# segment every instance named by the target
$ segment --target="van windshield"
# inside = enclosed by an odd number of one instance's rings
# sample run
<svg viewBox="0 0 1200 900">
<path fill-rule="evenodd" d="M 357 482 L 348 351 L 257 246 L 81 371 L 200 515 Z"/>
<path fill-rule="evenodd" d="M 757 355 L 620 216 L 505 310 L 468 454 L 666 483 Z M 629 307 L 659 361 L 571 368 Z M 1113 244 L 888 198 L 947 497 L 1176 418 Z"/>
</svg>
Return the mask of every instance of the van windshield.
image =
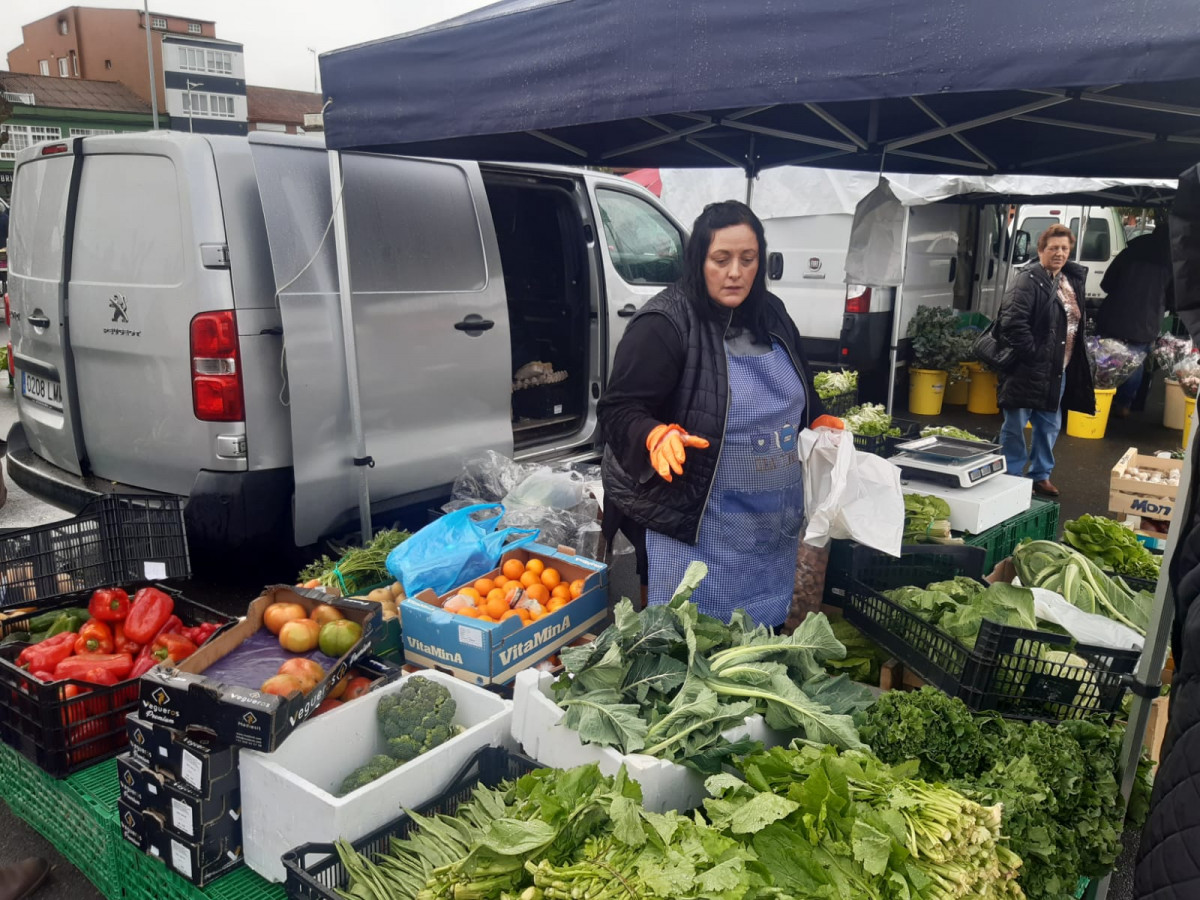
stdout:
<svg viewBox="0 0 1200 900">
<path fill-rule="evenodd" d="M 1057 217 L 1050 216 L 1046 217 L 1030 217 L 1025 219 L 1021 228 L 1030 234 L 1031 247 L 1036 247 L 1041 234 L 1052 225 L 1060 224 L 1060 220 Z"/>
</svg>

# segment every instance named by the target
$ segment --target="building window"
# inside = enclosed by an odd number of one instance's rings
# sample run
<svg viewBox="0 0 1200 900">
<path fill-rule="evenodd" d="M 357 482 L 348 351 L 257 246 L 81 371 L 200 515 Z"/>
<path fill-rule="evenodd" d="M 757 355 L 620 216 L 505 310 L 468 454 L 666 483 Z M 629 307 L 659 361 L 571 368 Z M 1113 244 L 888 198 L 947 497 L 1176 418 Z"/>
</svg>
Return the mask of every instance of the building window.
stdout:
<svg viewBox="0 0 1200 900">
<path fill-rule="evenodd" d="M 50 69 L 48 60 L 39 60 L 39 71 L 40 75 L 45 76 L 50 76 Z"/>
<path fill-rule="evenodd" d="M 3 127 L 9 134 L 9 140 L 0 146 L 0 160 L 14 160 L 18 152 L 38 143 L 60 140 L 63 136 L 59 127 L 15 125 L 11 124 Z"/>
<path fill-rule="evenodd" d="M 235 96 L 190 92 L 184 92 L 183 97 L 183 104 L 184 114 L 199 117 L 236 118 Z"/>
<path fill-rule="evenodd" d="M 106 59 L 104 65 L 105 63 L 105 69 L 107 70 L 111 70 L 112 68 L 112 63 L 111 59 Z"/>
<path fill-rule="evenodd" d="M 197 35 L 202 33 L 202 28 L 200 24 L 196 23 L 188 23 L 188 33 L 191 34 L 197 34 Z"/>
<path fill-rule="evenodd" d="M 151 25 L 152 29 L 167 30 L 167 19 L 160 17 L 151 17 Z"/>
<path fill-rule="evenodd" d="M 68 59 L 64 57 L 58 59 L 58 66 L 59 76 L 64 78 L 69 76 Z"/>
<path fill-rule="evenodd" d="M 207 50 L 200 48 L 180 46 L 179 51 L 179 65 L 182 70 L 231 76 L 233 72 L 233 54 L 227 51 Z"/>
<path fill-rule="evenodd" d="M 112 129 L 82 128 L 71 127 L 69 131 L 69 137 L 84 137 L 88 136 L 112 134 L 117 133 Z"/>
<path fill-rule="evenodd" d="M 68 23 L 66 19 L 58 19 L 58 25 L 59 33 L 62 35 L 68 35 Z"/>
<path fill-rule="evenodd" d="M 79 77 L 79 72 L 78 57 L 74 51 L 70 51 L 70 59 L 73 73 L 75 77 Z"/>
</svg>

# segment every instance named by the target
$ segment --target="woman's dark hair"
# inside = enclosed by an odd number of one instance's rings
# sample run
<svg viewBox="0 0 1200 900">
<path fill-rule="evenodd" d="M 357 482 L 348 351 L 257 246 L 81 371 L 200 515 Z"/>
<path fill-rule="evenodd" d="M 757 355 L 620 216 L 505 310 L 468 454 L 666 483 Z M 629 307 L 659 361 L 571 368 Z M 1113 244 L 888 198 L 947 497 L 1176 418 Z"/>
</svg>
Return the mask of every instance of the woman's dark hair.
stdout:
<svg viewBox="0 0 1200 900">
<path fill-rule="evenodd" d="M 700 311 L 724 317 L 727 312 L 709 297 L 704 274 L 704 265 L 715 232 L 725 228 L 740 225 L 748 225 L 756 236 L 759 249 L 758 268 L 748 296 L 735 312 L 735 321 L 751 331 L 756 342 L 769 344 L 766 296 L 766 262 L 767 246 L 762 222 L 746 204 L 733 200 L 708 204 L 695 221 L 684 253 L 682 287 Z"/>
<path fill-rule="evenodd" d="M 1071 229 L 1064 225 L 1060 224 L 1054 224 L 1047 228 L 1039 237 L 1037 244 L 1037 248 L 1039 252 L 1044 251 L 1050 240 L 1061 237 L 1066 237 L 1069 242 L 1069 247 L 1073 250 L 1075 243 L 1075 236 Z"/>
</svg>

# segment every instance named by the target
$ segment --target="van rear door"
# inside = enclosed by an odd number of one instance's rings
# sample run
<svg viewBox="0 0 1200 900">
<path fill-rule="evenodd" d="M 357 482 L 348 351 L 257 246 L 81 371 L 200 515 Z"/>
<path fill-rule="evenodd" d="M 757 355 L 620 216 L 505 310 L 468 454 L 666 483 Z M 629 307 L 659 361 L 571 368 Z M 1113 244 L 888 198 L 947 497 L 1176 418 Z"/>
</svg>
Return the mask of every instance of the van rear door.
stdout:
<svg viewBox="0 0 1200 900">
<path fill-rule="evenodd" d="M 345 208 L 361 406 L 368 454 L 375 460 L 368 480 L 373 501 L 409 503 L 446 493 L 467 460 L 490 450 L 512 457 L 510 330 L 497 243 L 478 164 L 343 153 L 342 202 Z M 282 315 L 295 473 L 295 542 L 305 545 L 352 522 L 357 498 L 336 261 L 331 226 L 332 206 L 327 155 L 319 143 L 254 134 L 251 139 Z"/>
<path fill-rule="evenodd" d="M 16 389 L 18 412 L 31 448 L 46 461 L 76 475 L 82 474 L 78 419 L 79 407 L 72 377 L 64 270 L 70 261 L 63 257 L 74 213 L 73 178 L 79 160 L 70 152 L 70 143 L 41 144 L 22 153 L 15 166 L 9 241 L 9 287 L 12 310 L 11 334 L 17 382 Z"/>
</svg>

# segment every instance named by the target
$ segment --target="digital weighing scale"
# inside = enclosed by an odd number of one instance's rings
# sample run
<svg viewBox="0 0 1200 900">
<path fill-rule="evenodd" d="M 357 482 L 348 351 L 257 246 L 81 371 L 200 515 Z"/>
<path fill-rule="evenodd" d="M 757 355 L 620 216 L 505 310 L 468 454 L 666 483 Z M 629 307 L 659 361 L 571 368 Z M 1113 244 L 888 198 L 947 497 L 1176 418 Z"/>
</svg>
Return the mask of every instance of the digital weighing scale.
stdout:
<svg viewBox="0 0 1200 900">
<path fill-rule="evenodd" d="M 999 451 L 999 445 L 940 436 L 933 436 L 897 444 L 897 452 L 888 461 L 900 468 L 904 477 L 954 488 L 972 488 L 1004 473 L 1006 469 L 1004 456 Z"/>
</svg>

